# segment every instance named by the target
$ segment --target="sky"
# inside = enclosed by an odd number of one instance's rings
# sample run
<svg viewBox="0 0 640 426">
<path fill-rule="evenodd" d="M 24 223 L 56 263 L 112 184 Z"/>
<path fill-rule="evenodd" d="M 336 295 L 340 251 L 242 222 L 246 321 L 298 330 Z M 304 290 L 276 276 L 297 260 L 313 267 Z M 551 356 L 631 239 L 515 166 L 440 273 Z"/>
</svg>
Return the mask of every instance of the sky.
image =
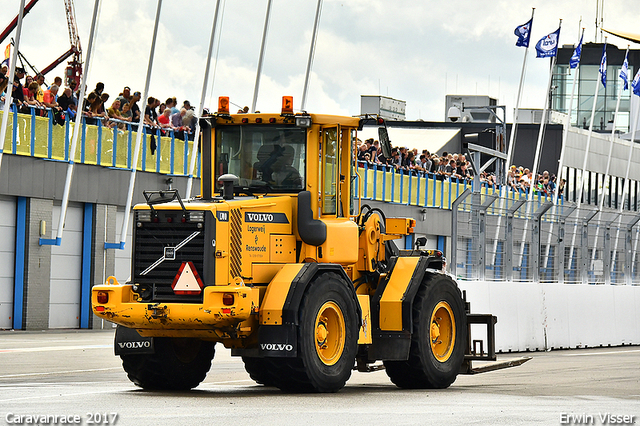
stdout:
<svg viewBox="0 0 640 426">
<path fill-rule="evenodd" d="M 561 18 L 560 46 L 577 43 L 582 19 L 586 43 L 595 41 L 596 0 L 541 0 L 530 2 L 507 0 L 481 1 L 457 0 L 323 0 L 322 9 L 306 106 L 307 112 L 346 115 L 360 114 L 360 95 L 382 95 L 406 101 L 406 120 L 441 121 L 445 119 L 445 95 L 489 95 L 507 107 L 507 122 L 512 120 L 525 49 L 516 45 L 515 27 L 528 21 L 534 7 L 535 13 L 520 108 L 543 108 L 551 59 L 536 59 L 534 47 L 537 40 L 557 29 Z M 216 1 L 210 0 L 163 0 L 149 94 L 162 100 L 175 96 L 181 104 L 186 98 L 195 106 L 199 105 Z M 102 0 L 95 46 L 87 85 L 90 90 L 100 81 L 114 100 L 125 85 L 143 93 L 158 0 Z M 252 104 L 267 4 L 267 0 L 221 0 L 211 77 L 204 106 L 216 110 L 218 96 L 229 96 L 232 104 L 239 107 Z M 273 0 L 256 109 L 265 112 L 280 111 L 282 95 L 294 96 L 294 108 L 300 108 L 317 0 Z M 44 68 L 70 48 L 63 0 L 40 0 L 24 19 L 19 51 L 38 69 Z M 638 15 L 630 12 L 628 0 L 607 0 L 603 6 L 604 28 L 635 33 Z M 94 0 L 74 0 L 78 31 L 86 59 Z M 4 29 L 17 14 L 20 1 L 2 0 L 0 28 Z M 64 73 L 66 61 L 47 75 L 47 83 Z M 610 35 L 608 41 L 624 49 L 629 42 Z"/>
</svg>

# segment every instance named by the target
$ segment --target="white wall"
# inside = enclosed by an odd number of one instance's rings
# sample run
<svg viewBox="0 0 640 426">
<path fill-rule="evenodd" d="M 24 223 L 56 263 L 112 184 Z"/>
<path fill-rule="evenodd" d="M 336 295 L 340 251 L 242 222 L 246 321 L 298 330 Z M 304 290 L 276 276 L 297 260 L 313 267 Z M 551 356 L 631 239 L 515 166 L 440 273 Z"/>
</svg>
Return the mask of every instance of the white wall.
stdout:
<svg viewBox="0 0 640 426">
<path fill-rule="evenodd" d="M 16 213 L 16 203 L 14 198 L 8 197 L 0 196 L 0 240 L 3 244 L 0 244 L 0 329 L 11 329 L 13 325 L 14 274 L 15 264 L 15 235 Z"/>
<path fill-rule="evenodd" d="M 65 225 L 62 240 L 60 246 L 51 246 L 51 271 L 49 317 L 49 328 L 79 328 L 81 289 L 82 253 L 84 214 L 83 204 L 69 203 L 65 219 Z M 54 205 L 52 211 L 52 238 L 56 237 L 59 224 L 61 205 Z"/>
<path fill-rule="evenodd" d="M 460 288 L 466 291 L 472 313 L 491 313 L 499 318 L 496 327 L 496 351 L 501 352 L 535 350 L 640 344 L 640 286 L 621 286 L 491 282 L 459 281 Z"/>
</svg>

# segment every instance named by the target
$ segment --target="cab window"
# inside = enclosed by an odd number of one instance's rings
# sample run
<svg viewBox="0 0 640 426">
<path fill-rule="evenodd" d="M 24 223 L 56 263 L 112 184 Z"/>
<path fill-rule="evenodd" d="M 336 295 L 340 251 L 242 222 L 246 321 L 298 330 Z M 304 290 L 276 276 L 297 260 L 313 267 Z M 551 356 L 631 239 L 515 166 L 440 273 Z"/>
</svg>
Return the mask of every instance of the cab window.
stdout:
<svg viewBox="0 0 640 426">
<path fill-rule="evenodd" d="M 216 166 L 215 175 L 216 179 L 223 174 L 228 173 L 236 175 L 239 179 L 239 185 L 257 190 L 263 189 L 269 192 L 298 192 L 304 189 L 306 177 L 306 133 L 304 129 L 291 126 L 257 125 L 241 126 L 219 126 L 216 130 Z"/>
</svg>

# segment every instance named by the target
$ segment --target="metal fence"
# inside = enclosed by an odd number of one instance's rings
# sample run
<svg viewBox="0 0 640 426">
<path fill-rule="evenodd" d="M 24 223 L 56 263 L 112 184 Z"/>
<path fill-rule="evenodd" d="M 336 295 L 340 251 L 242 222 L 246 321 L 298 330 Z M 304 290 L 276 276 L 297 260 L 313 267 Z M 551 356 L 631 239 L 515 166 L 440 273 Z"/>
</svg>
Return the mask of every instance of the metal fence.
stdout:
<svg viewBox="0 0 640 426">
<path fill-rule="evenodd" d="M 357 194 L 364 199 L 367 199 L 392 203 L 444 209 L 451 209 L 454 201 L 466 190 L 473 188 L 473 180 L 458 179 L 447 176 L 420 172 L 398 170 L 391 166 L 369 164 L 358 160 L 355 182 Z M 489 186 L 476 182 L 478 189 L 482 194 L 491 196 L 499 194 L 502 190 L 506 191 L 506 196 L 513 201 L 528 196 L 524 191 L 507 187 L 502 189 L 497 186 Z M 553 198 L 551 194 L 536 192 L 534 194 L 534 199 L 541 203 L 549 201 Z"/>
<path fill-rule="evenodd" d="M 474 193 L 468 188 L 452 204 L 452 235 L 451 270 L 459 279 L 489 281 L 549 282 L 595 284 L 638 285 L 640 281 L 638 242 L 640 235 L 640 213 L 627 211 L 621 212 L 609 209 L 598 210 L 592 206 L 579 206 L 568 202 L 555 207 L 551 201 L 516 199 L 493 194 Z"/>
</svg>

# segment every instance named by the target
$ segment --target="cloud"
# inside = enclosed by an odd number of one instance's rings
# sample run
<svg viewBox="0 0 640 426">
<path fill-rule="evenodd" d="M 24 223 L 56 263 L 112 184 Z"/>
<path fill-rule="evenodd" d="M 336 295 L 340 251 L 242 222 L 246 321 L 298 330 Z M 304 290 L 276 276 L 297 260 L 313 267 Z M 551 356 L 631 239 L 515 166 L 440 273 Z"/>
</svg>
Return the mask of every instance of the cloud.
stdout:
<svg viewBox="0 0 640 426">
<path fill-rule="evenodd" d="M 407 119 L 443 120 L 446 94 L 489 94 L 507 106 L 509 120 L 515 103 L 524 50 L 515 46 L 514 28 L 530 18 L 531 7 L 504 0 L 497 0 L 491 3 L 459 0 L 440 1 L 324 0 L 307 102 L 307 111 L 353 115 L 360 113 L 360 95 L 380 94 L 407 101 Z M 172 96 L 198 104 L 203 83 L 205 63 L 215 4 L 212 0 L 192 0 L 188 2 L 163 2 L 150 94 L 161 99 Z M 144 86 L 157 0 L 111 0 L 102 2 L 99 29 L 89 83 L 91 89 L 99 80 L 105 83 L 107 92 L 116 96 L 125 84 L 141 91 Z M 316 7 L 316 1 L 273 0 L 258 106 L 262 111 L 279 110 L 281 95 L 294 95 L 294 105 L 300 104 Z M 239 105 L 251 105 L 266 8 L 265 0 L 247 0 L 242 2 L 222 1 L 219 46 L 215 80 L 207 91 L 207 106 L 215 107 L 218 95 L 228 95 Z M 69 48 L 67 25 L 62 2 L 39 2 L 25 19 L 21 50 L 34 65 L 42 69 Z M 561 44 L 573 44 L 578 39 L 580 15 L 586 28 L 586 39 L 593 42 L 595 11 L 591 0 L 560 2 L 556 0 L 538 0 L 536 6 L 532 42 L 557 28 L 559 19 L 563 18 Z M 534 59 L 530 52 L 521 107 L 541 108 L 544 102 L 549 61 Z M 635 18 L 622 3 L 607 2 L 604 13 L 606 27 L 634 32 Z M 86 53 L 93 5 L 91 1 L 76 1 L 76 10 L 79 34 Z M 0 23 L 8 23 L 17 13 L 19 0 L 4 0 L 0 15 Z M 63 75 L 66 63 L 55 69 L 50 76 Z M 611 37 L 610 41 L 623 48 L 627 43 Z"/>
</svg>

